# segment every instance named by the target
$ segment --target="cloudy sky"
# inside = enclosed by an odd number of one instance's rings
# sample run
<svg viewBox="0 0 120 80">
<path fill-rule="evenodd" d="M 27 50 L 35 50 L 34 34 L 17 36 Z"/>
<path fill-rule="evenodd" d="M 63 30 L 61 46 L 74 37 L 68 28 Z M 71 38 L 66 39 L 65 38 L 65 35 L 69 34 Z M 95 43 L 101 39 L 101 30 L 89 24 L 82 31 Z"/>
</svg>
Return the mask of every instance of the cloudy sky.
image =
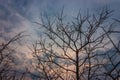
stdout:
<svg viewBox="0 0 120 80">
<path fill-rule="evenodd" d="M 95 11 L 100 9 L 106 6 L 112 10 L 114 10 L 113 15 L 114 13 L 113 18 L 116 18 L 120 20 L 120 0 L 0 0 L 0 46 L 2 42 L 6 41 L 10 38 L 14 36 L 20 32 L 23 31 L 25 31 L 25 34 L 30 35 L 29 38 L 25 38 L 23 44 L 21 44 L 18 46 L 18 44 L 13 44 L 16 45 L 19 49 L 18 48 L 18 52 L 21 52 L 21 54 L 16 54 L 17 58 L 16 59 L 16 63 L 18 63 L 21 65 L 27 65 L 26 62 L 30 63 L 31 57 L 33 56 L 29 55 L 28 55 L 29 52 L 30 53 L 28 48 L 29 44 L 29 42 L 33 41 L 37 39 L 40 33 L 38 29 L 39 29 L 39 26 L 33 22 L 40 22 L 40 15 L 43 11 L 44 12 L 48 13 L 48 15 L 53 15 L 58 12 L 60 12 L 64 5 L 64 14 L 66 14 L 69 16 L 75 16 L 78 12 L 80 9 L 82 13 L 83 13 L 88 10 L 91 12 L 95 12 Z M 23 54 L 25 53 L 23 52 L 27 53 L 27 54 Z M 27 56 L 27 60 L 25 60 L 26 58 Z M 117 29 L 120 29 L 120 25 L 119 28 Z M 120 35 L 119 38 L 117 39 L 120 39 Z M 24 64 L 23 62 L 24 59 Z"/>
<path fill-rule="evenodd" d="M 28 42 L 37 39 L 38 37 L 39 32 L 38 31 L 39 26 L 34 23 L 35 21 L 39 22 L 40 20 L 39 18 L 41 13 L 44 12 L 49 13 L 47 14 L 51 15 L 55 13 L 60 12 L 64 5 L 64 13 L 70 16 L 75 16 L 78 12 L 80 9 L 83 14 L 88 8 L 90 12 L 93 12 L 102 8 L 103 7 L 107 6 L 108 7 L 112 10 L 114 10 L 114 14 L 113 18 L 115 18 L 120 19 L 120 0 L 0 0 L 0 44 L 5 41 L 14 36 L 18 33 L 22 31 L 25 31 L 27 35 L 28 33 L 30 36 L 31 37 L 24 42 Z M 29 51 L 27 52 L 28 48 L 28 46 L 27 44 L 23 44 L 20 46 L 22 47 L 16 46 L 20 48 L 18 50 L 22 51 L 28 53 Z M 28 56 L 28 54 L 23 54 L 22 57 L 19 57 L 18 53 L 17 55 L 20 59 L 25 61 L 25 57 L 28 57 L 30 59 L 30 55 Z M 24 62 L 20 63 L 23 64 L 23 63 Z M 17 58 L 16 60 L 18 60 Z M 18 64 L 18 61 L 17 62 Z"/>
<path fill-rule="evenodd" d="M 35 27 L 33 23 L 35 21 L 39 21 L 39 17 L 41 12 L 47 12 L 48 14 L 52 14 L 58 12 L 62 9 L 63 5 L 65 8 L 65 14 L 74 15 L 78 12 L 79 8 L 82 11 L 84 11 L 88 9 L 91 11 L 94 11 L 103 7 L 107 5 L 110 9 L 114 9 L 116 14 L 114 15 L 120 18 L 120 14 L 119 16 L 120 10 L 120 0 L 0 0 L 0 37 L 4 37 L 9 34 L 10 35 L 14 35 L 11 33 L 17 33 L 24 30 L 28 31 L 32 34 L 36 34 L 35 33 L 34 31 Z"/>
<path fill-rule="evenodd" d="M 3 41 L 4 41 L 10 37 L 11 37 L 18 33 L 22 31 L 26 31 L 27 33 L 27 34 L 31 35 L 32 40 L 33 39 L 36 39 L 37 37 L 36 33 L 37 34 L 39 33 L 37 29 L 38 29 L 38 25 L 37 25 L 33 22 L 38 22 L 40 21 L 39 17 L 41 12 L 45 12 L 49 14 L 50 15 L 60 11 L 64 5 L 64 8 L 65 6 L 64 13 L 69 15 L 72 16 L 76 15 L 80 8 L 81 12 L 83 12 L 89 9 L 90 12 L 96 11 L 105 6 L 109 7 L 112 10 L 114 10 L 114 14 L 116 14 L 112 17 L 120 19 L 120 0 L 0 0 L 0 42 Z"/>
</svg>

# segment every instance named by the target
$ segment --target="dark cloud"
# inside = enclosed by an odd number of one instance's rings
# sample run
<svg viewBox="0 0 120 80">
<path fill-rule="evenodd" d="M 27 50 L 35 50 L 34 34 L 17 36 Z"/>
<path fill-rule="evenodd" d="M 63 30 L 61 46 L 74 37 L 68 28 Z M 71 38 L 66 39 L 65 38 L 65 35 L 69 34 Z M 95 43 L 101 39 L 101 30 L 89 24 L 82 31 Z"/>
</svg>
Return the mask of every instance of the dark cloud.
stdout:
<svg viewBox="0 0 120 80">
<path fill-rule="evenodd" d="M 0 19 L 4 20 L 8 20 L 7 19 L 10 14 L 9 10 L 3 6 L 1 4 L 0 7 Z"/>
<path fill-rule="evenodd" d="M 20 14 L 25 17 L 25 15 L 26 17 L 28 12 L 26 11 L 28 11 L 30 7 L 32 2 L 34 1 L 32 0 L 11 0 L 10 6 L 14 9 Z"/>
<path fill-rule="evenodd" d="M 4 33 L 8 33 L 14 28 L 18 26 L 15 26 L 16 24 L 20 22 L 19 17 L 18 17 L 14 14 L 14 10 L 13 13 L 8 7 L 1 5 L 0 6 L 0 30 L 1 28 L 0 33 L 2 31 Z"/>
<path fill-rule="evenodd" d="M 80 8 L 83 12 L 84 11 L 88 9 L 91 9 L 89 10 L 94 11 L 96 9 L 100 9 L 100 7 L 102 7 L 106 5 L 107 5 L 111 8 L 115 10 L 115 16 L 119 17 L 120 18 L 119 12 L 120 10 L 119 8 L 120 0 L 68 0 L 70 1 L 66 0 L 0 0 L 0 34 L 1 32 L 0 36 L 3 35 L 5 34 L 3 33 L 9 33 L 11 32 L 12 34 L 13 29 L 18 30 L 15 32 L 19 32 L 19 29 L 21 29 L 25 27 L 27 24 L 28 26 L 28 22 L 33 21 L 39 21 L 39 19 L 40 13 L 44 11 L 51 15 L 54 13 L 59 12 L 60 12 L 60 11 L 64 5 L 65 8 L 64 13 L 70 15 L 75 16 Z M 25 29 L 27 30 L 31 30 L 34 28 L 31 28 L 30 26 Z M 37 34 L 41 34 L 37 31 L 36 32 Z M 33 27 L 35 27 L 34 25 Z"/>
</svg>

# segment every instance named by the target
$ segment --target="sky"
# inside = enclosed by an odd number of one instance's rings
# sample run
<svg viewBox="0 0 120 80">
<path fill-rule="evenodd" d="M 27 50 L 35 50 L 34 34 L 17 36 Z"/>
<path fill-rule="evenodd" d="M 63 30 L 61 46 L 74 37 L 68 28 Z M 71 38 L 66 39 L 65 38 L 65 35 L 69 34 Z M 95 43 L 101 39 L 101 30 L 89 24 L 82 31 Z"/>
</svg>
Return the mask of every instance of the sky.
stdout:
<svg viewBox="0 0 120 80">
<path fill-rule="evenodd" d="M 39 22 L 40 20 L 40 14 L 43 12 L 45 12 L 49 14 L 50 15 L 52 15 L 58 12 L 60 12 L 64 5 L 64 13 L 70 16 L 75 16 L 78 12 L 80 10 L 84 13 L 85 11 L 89 9 L 90 12 L 93 12 L 100 9 L 105 6 L 109 7 L 112 10 L 114 10 L 114 14 L 116 14 L 112 17 L 115 18 L 120 19 L 120 0 L 0 0 L 0 42 L 3 42 L 14 36 L 18 33 L 22 31 L 25 31 L 27 35 L 28 33 L 30 36 L 31 37 L 24 42 L 28 42 L 37 39 L 39 34 L 41 34 L 38 31 L 39 26 L 34 23 L 35 22 Z M 24 46 L 26 44 L 21 44 L 20 50 L 22 49 L 23 52 L 28 48 Z"/>
<path fill-rule="evenodd" d="M 0 0 L 0 32 L 0 37 L 6 37 L 11 36 L 15 33 L 17 33 L 25 30 L 26 31 L 35 36 L 36 32 L 36 25 L 33 23 L 37 21 L 38 22 L 40 21 L 39 17 L 41 12 L 45 12 L 51 15 L 55 13 L 60 11 L 64 5 L 64 8 L 65 6 L 64 13 L 69 15 L 72 16 L 76 15 L 79 10 L 79 9 L 83 12 L 87 10 L 88 8 L 91 12 L 97 10 L 98 10 L 102 7 L 106 6 L 106 5 L 111 9 L 115 10 L 115 17 L 120 18 L 120 14 L 119 16 L 120 11 L 119 4 L 120 4 L 120 0 Z"/>
</svg>

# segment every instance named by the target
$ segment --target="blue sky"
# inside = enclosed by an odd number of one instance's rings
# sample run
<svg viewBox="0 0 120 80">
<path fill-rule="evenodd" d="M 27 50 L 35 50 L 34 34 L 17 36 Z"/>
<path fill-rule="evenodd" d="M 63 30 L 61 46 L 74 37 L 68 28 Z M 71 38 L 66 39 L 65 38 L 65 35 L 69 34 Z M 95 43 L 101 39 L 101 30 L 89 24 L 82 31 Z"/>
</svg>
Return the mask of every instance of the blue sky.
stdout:
<svg viewBox="0 0 120 80">
<path fill-rule="evenodd" d="M 119 20 L 120 18 L 120 0 L 0 0 L 0 33 L 0 38 L 1 40 L 5 38 L 10 36 L 14 36 L 14 34 L 22 31 L 26 31 L 30 34 L 34 36 L 32 37 L 37 37 L 36 33 L 37 27 L 33 22 L 37 21 L 38 22 L 40 21 L 39 17 L 41 12 L 45 12 L 49 14 L 50 15 L 60 11 L 64 5 L 64 8 L 65 6 L 64 13 L 70 16 L 73 16 L 77 14 L 80 8 L 80 10 L 84 13 L 88 8 L 90 12 L 93 12 L 100 9 L 101 8 L 107 5 L 111 10 L 115 10 L 114 14 L 114 18 L 116 18 L 116 16 Z"/>
<path fill-rule="evenodd" d="M 39 34 L 38 30 L 39 26 L 32 22 L 38 21 L 37 22 L 41 21 L 40 20 L 39 17 L 41 12 L 45 12 L 49 14 L 50 15 L 57 13 L 55 12 L 60 12 L 63 6 L 64 6 L 64 13 L 70 16 L 74 16 L 78 13 L 79 9 L 80 9 L 83 14 L 88 8 L 90 12 L 95 12 L 97 10 L 101 9 L 103 7 L 107 6 L 112 10 L 114 10 L 113 17 L 114 18 L 120 19 L 120 0 L 0 0 L 0 44 L 5 41 L 9 38 L 16 35 L 18 33 L 22 31 L 26 31 L 26 34 L 28 34 L 32 36 L 28 39 L 26 41 L 25 46 L 24 43 L 20 47 L 18 46 L 20 51 L 26 52 L 27 53 L 28 48 L 26 44 L 28 43 L 30 39 L 32 40 L 38 39 L 38 35 L 36 34 Z M 28 54 L 25 54 L 22 56 L 30 58 L 30 55 L 26 56 L 24 56 Z M 26 61 L 22 58 L 24 57 L 19 57 L 20 59 Z M 20 55 L 21 56 L 19 53 L 18 56 Z M 118 37 L 120 38 L 119 35 Z M 119 27 L 118 29 L 120 29 Z"/>
</svg>

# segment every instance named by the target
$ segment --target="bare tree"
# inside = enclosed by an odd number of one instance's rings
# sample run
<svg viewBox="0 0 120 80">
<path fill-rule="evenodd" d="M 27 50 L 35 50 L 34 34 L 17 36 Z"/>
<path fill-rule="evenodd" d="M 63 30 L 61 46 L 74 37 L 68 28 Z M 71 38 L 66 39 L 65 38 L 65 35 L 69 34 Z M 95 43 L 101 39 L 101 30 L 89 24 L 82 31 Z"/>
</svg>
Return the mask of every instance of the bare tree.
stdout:
<svg viewBox="0 0 120 80">
<path fill-rule="evenodd" d="M 15 70 L 16 66 L 14 62 L 14 57 L 16 56 L 12 56 L 16 53 L 16 50 L 11 47 L 11 43 L 12 44 L 20 39 L 24 36 L 26 36 L 22 34 L 24 33 L 22 32 L 18 34 L 9 40 L 5 42 L 1 42 L 0 47 L 0 80 L 16 80 L 14 78 L 16 77 L 15 73 L 16 75 L 14 68 Z"/>
<path fill-rule="evenodd" d="M 110 34 L 112 34 L 113 30 L 111 30 L 111 26 L 112 27 L 114 23 L 109 24 L 111 22 L 110 18 L 112 11 L 106 8 L 105 8 L 101 10 L 99 14 L 94 14 L 90 15 L 88 12 L 84 17 L 79 11 L 78 16 L 74 18 L 73 21 L 69 22 L 66 20 L 62 9 L 62 12 L 53 18 L 52 19 L 48 16 L 45 15 L 44 17 L 42 14 L 41 19 L 42 23 L 35 22 L 39 25 L 44 29 L 44 35 L 38 40 L 36 42 L 33 46 L 33 50 L 32 51 L 34 59 L 33 65 L 36 72 L 40 72 L 35 75 L 38 75 L 40 79 L 51 80 L 96 80 L 106 79 L 105 69 L 104 64 L 107 64 L 108 61 L 110 62 L 111 61 L 106 59 L 106 52 L 104 52 L 110 43 L 112 43 L 113 44 L 109 37 Z"/>
<path fill-rule="evenodd" d="M 110 34 L 108 34 L 106 30 L 103 28 L 103 29 L 106 34 L 106 35 L 113 46 L 114 47 L 107 52 L 110 53 L 106 56 L 108 56 L 109 64 L 107 67 L 112 67 L 107 71 L 106 72 L 107 77 L 108 76 L 113 80 L 119 80 L 120 78 L 120 58 L 119 60 L 120 54 L 120 47 L 119 49 L 120 45 L 120 40 L 119 40 L 114 41 L 111 35 L 112 34 L 115 34 L 120 35 L 120 30 L 113 30 L 112 28 L 112 32 L 110 28 L 109 32 Z M 120 23 L 120 21 L 117 19 L 113 19 L 117 22 Z M 119 39 L 119 37 L 117 38 Z"/>
</svg>

